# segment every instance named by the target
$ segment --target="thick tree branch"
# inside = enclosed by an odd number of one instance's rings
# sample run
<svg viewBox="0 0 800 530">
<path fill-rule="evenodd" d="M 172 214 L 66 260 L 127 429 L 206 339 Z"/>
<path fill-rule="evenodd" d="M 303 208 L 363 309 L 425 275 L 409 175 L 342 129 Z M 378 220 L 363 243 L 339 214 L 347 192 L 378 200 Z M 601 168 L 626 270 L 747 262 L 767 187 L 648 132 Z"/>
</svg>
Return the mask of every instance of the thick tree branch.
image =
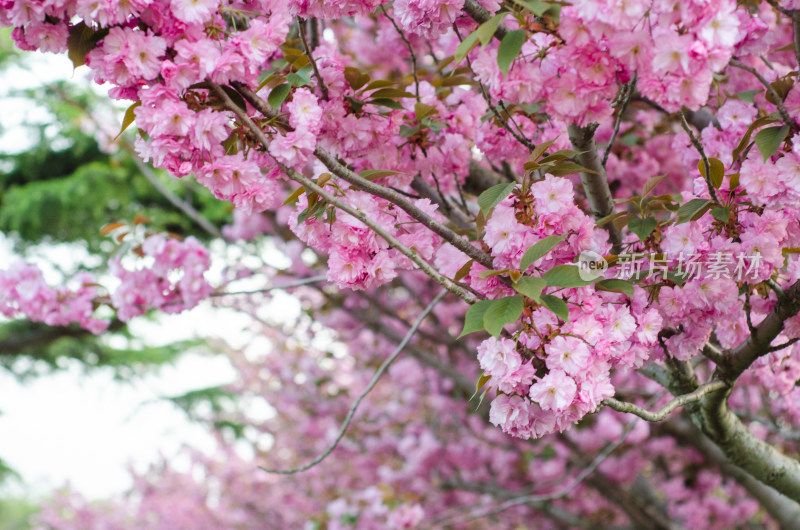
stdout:
<svg viewBox="0 0 800 530">
<path fill-rule="evenodd" d="M 476 0 L 465 0 L 463 9 L 472 19 L 481 24 L 491 19 L 493 15 L 479 4 Z M 504 25 L 500 24 L 494 34 L 494 37 L 499 40 L 502 40 L 508 32 L 508 30 Z"/>
<path fill-rule="evenodd" d="M 578 159 L 581 165 L 593 172 L 581 172 L 581 179 L 592 213 L 596 220 L 613 214 L 615 209 L 605 170 L 598 155 L 597 147 L 594 138 L 594 132 L 597 127 L 590 126 L 583 128 L 573 124 L 568 127 L 569 138 L 575 150 L 579 152 Z M 604 228 L 608 231 L 613 253 L 617 254 L 621 251 L 622 239 L 620 231 L 611 223 L 605 223 Z"/>
</svg>

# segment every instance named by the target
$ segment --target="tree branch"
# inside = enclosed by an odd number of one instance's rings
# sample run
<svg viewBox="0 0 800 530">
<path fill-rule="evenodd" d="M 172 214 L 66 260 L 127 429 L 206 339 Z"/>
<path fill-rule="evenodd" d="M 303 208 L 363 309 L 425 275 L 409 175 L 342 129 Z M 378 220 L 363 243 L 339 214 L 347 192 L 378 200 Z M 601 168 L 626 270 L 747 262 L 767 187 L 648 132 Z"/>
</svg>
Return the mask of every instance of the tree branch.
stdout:
<svg viewBox="0 0 800 530">
<path fill-rule="evenodd" d="M 479 4 L 476 0 L 465 0 L 463 9 L 472 19 L 481 24 L 491 19 L 493 15 Z M 494 34 L 495 38 L 501 41 L 509 31 L 504 25 L 500 24 Z"/>
<path fill-rule="evenodd" d="M 382 376 L 393 362 L 400 354 L 413 336 L 426 317 L 445 295 L 448 291 L 442 290 L 421 313 L 410 330 L 409 330 L 395 350 L 381 365 L 376 371 L 370 383 L 352 404 L 338 433 L 332 444 L 316 458 L 307 464 L 303 466 L 286 470 L 269 469 L 259 466 L 259 468 L 268 473 L 275 474 L 290 475 L 305 471 L 315 466 L 321 462 L 334 451 L 344 436 L 361 402 L 371 390 L 375 387 Z"/>
<path fill-rule="evenodd" d="M 704 180 L 706 181 L 709 195 L 715 202 L 719 202 L 716 192 L 711 181 L 711 171 L 710 164 L 701 142 L 699 140 L 692 131 L 683 112 L 680 112 L 681 124 L 682 127 L 689 137 L 692 144 L 700 155 L 704 166 L 705 172 Z"/>
<path fill-rule="evenodd" d="M 771 95 L 784 123 L 794 129 L 798 128 L 797 123 L 792 119 L 784 105 L 783 100 L 768 81 L 754 68 L 747 65 L 737 60 L 733 59 L 729 64 L 733 66 L 749 72 L 756 77 Z"/>
<path fill-rule="evenodd" d="M 365 224 L 389 244 L 407 257 L 423 271 L 445 288 L 470 304 L 476 301 L 475 296 L 445 276 L 386 231 L 362 212 L 343 202 L 327 192 L 310 179 L 288 167 L 278 164 L 288 177 L 304 186 L 308 190 L 315 192 L 320 197 L 337 208 L 351 215 Z M 269 141 L 261 128 L 255 124 L 249 116 L 231 100 L 227 93 L 216 83 L 209 81 L 212 88 L 228 109 L 234 112 L 244 125 L 246 125 L 264 147 L 269 146 Z"/>
<path fill-rule="evenodd" d="M 658 411 L 652 412 L 647 410 L 632 403 L 620 401 L 613 398 L 608 398 L 602 401 L 602 404 L 619 412 L 630 413 L 650 422 L 658 422 L 663 420 L 673 411 L 679 407 L 698 401 L 707 394 L 713 391 L 720 390 L 728 386 L 724 381 L 713 381 L 699 387 L 693 392 L 676 397 L 661 407 Z"/>
<path fill-rule="evenodd" d="M 594 137 L 595 125 L 582 128 L 572 123 L 568 129 L 569 138 L 575 150 L 579 152 L 578 159 L 581 165 L 594 173 L 581 172 L 581 179 L 592 213 L 597 220 L 612 214 L 615 210 L 614 204 L 608 183 L 607 176 L 599 157 Z M 605 223 L 604 228 L 608 231 L 613 253 L 617 254 L 621 251 L 622 241 L 622 235 L 613 223 Z"/>
</svg>

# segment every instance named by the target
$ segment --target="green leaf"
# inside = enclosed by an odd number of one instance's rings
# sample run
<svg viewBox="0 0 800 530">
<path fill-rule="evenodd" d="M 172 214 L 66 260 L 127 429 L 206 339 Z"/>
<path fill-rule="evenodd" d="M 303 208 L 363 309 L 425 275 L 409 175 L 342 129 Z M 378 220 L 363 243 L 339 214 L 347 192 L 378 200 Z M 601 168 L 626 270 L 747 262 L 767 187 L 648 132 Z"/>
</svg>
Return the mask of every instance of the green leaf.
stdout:
<svg viewBox="0 0 800 530">
<path fill-rule="evenodd" d="M 566 239 L 565 235 L 558 236 L 556 235 L 552 235 L 542 239 L 533 245 L 526 251 L 521 260 L 520 271 L 525 272 L 532 264 L 545 255 L 558 244 Z"/>
<path fill-rule="evenodd" d="M 477 37 L 481 42 L 484 47 L 489 43 L 503 20 L 510 12 L 506 11 L 498 14 L 493 17 L 479 26 L 475 33 Z"/>
<path fill-rule="evenodd" d="M 498 50 L 497 63 L 504 75 L 507 75 L 511 64 L 519 54 L 523 45 L 527 38 L 524 30 L 514 30 L 507 33 L 501 42 Z"/>
<path fill-rule="evenodd" d="M 543 294 L 540 298 L 543 305 L 562 320 L 568 323 L 569 319 L 569 311 L 566 303 L 561 299 L 555 296 Z"/>
<path fill-rule="evenodd" d="M 723 223 L 728 223 L 730 219 L 730 215 L 731 213 L 729 207 L 719 207 L 711 209 L 712 216 L 717 220 Z"/>
<path fill-rule="evenodd" d="M 524 303 L 521 296 L 510 296 L 495 300 L 491 300 L 489 305 L 484 314 L 483 321 L 486 330 L 495 337 L 499 337 L 502 330 L 505 325 L 513 323 L 517 321 L 521 315 L 524 308 Z"/>
<path fill-rule="evenodd" d="M 755 95 L 761 92 L 761 90 L 746 90 L 737 93 L 733 96 L 748 103 L 753 103 Z"/>
<path fill-rule="evenodd" d="M 386 98 L 379 98 L 371 100 L 367 102 L 374 105 L 378 105 L 398 110 L 402 110 L 404 107 L 398 102 L 392 99 Z"/>
<path fill-rule="evenodd" d="M 695 220 L 701 216 L 710 205 L 711 201 L 707 199 L 695 198 L 680 207 L 677 212 L 678 219 L 677 224 L 681 224 L 691 220 Z"/>
<path fill-rule="evenodd" d="M 462 331 L 458 338 L 460 338 L 468 334 L 485 329 L 484 326 L 484 314 L 491 304 L 492 300 L 483 300 L 475 303 L 467 310 L 465 317 L 464 326 Z"/>
<path fill-rule="evenodd" d="M 585 280 L 581 277 L 579 267 L 574 265 L 565 264 L 554 267 L 545 273 L 542 277 L 547 283 L 548 286 L 569 288 L 576 287 L 581 287 L 593 283 L 596 279 Z"/>
<path fill-rule="evenodd" d="M 698 162 L 698 168 L 704 179 L 709 179 L 714 188 L 719 189 L 722 184 L 724 177 L 724 165 L 718 158 L 710 158 L 708 159 L 710 170 L 710 176 L 705 175 L 705 165 L 702 159 Z"/>
<path fill-rule="evenodd" d="M 142 102 L 138 101 L 129 106 L 124 115 L 122 123 L 121 128 L 118 134 L 112 141 L 112 143 L 116 141 L 130 125 L 134 122 L 135 118 L 135 114 L 134 112 L 137 107 L 141 106 Z"/>
<path fill-rule="evenodd" d="M 777 115 L 774 113 L 769 115 L 759 118 L 752 123 L 748 128 L 745 134 L 738 145 L 734 150 L 732 154 L 734 164 L 739 158 L 744 151 L 748 148 L 752 134 L 758 128 L 771 123 L 779 122 L 780 120 Z"/>
<path fill-rule="evenodd" d="M 532 12 L 535 16 L 540 17 L 548 15 L 557 22 L 560 14 L 561 6 L 557 4 L 539 1 L 533 1 L 515 0 L 516 3 L 525 7 Z"/>
<path fill-rule="evenodd" d="M 495 185 L 482 192 L 478 198 L 478 203 L 482 212 L 486 215 L 498 204 L 507 197 L 508 197 L 516 185 L 516 183 L 507 182 Z"/>
<path fill-rule="evenodd" d="M 608 279 L 597 282 L 596 287 L 599 290 L 617 292 L 625 293 L 629 298 L 632 298 L 634 293 L 634 284 L 630 281 L 619 279 Z"/>
<path fill-rule="evenodd" d="M 653 231 L 657 225 L 657 220 L 651 216 L 644 219 L 641 219 L 637 217 L 631 217 L 628 221 L 628 229 L 633 233 L 637 235 L 641 241 L 644 241 Z"/>
<path fill-rule="evenodd" d="M 415 97 L 414 94 L 409 93 L 401 89 L 395 88 L 383 88 L 371 93 L 369 97 L 374 99 L 393 98 L 411 98 Z"/>
<path fill-rule="evenodd" d="M 786 137 L 790 129 L 789 125 L 784 125 L 782 126 L 776 126 L 763 129 L 758 132 L 755 137 L 755 142 L 765 161 L 776 152 Z"/>
<path fill-rule="evenodd" d="M 573 162 L 561 162 L 556 165 L 545 170 L 545 173 L 549 173 L 555 176 L 565 176 L 577 173 L 591 173 L 596 174 L 596 172 Z"/>
<path fill-rule="evenodd" d="M 276 86 L 270 93 L 268 97 L 268 102 L 271 106 L 275 108 L 279 108 L 286 99 L 290 93 L 291 87 L 288 83 L 283 83 L 283 84 Z"/>
<path fill-rule="evenodd" d="M 372 169 L 368 170 L 365 170 L 360 173 L 360 176 L 368 180 L 373 181 L 382 178 L 394 175 L 403 174 L 403 172 L 392 170 L 383 170 Z"/>
<path fill-rule="evenodd" d="M 296 72 L 288 74 L 287 79 L 288 83 L 293 86 L 302 86 L 310 84 L 311 75 L 312 69 L 311 65 L 307 65 Z"/>
<path fill-rule="evenodd" d="M 454 62 L 457 64 L 463 60 L 476 44 L 478 40 L 478 35 L 477 30 L 466 37 L 458 46 L 454 55 Z"/>
<path fill-rule="evenodd" d="M 540 296 L 543 289 L 547 286 L 547 282 L 544 279 L 536 277 L 526 276 L 521 278 L 513 284 L 513 288 L 519 293 L 540 303 Z"/>
</svg>

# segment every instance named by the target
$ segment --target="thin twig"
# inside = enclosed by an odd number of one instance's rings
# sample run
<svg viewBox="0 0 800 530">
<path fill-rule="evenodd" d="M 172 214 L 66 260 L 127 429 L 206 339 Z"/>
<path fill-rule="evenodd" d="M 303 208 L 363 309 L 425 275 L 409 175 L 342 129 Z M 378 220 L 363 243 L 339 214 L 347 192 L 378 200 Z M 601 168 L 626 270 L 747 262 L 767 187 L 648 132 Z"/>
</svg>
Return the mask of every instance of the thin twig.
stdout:
<svg viewBox="0 0 800 530">
<path fill-rule="evenodd" d="M 620 401 L 613 398 L 608 398 L 603 400 L 602 404 L 619 412 L 630 413 L 650 422 L 658 422 L 663 420 L 673 411 L 677 408 L 693 402 L 698 401 L 708 393 L 723 389 L 729 386 L 725 382 L 718 380 L 702 385 L 691 393 L 679 396 L 671 400 L 663 406 L 658 411 L 652 412 L 632 403 Z"/>
<path fill-rule="evenodd" d="M 623 444 L 635 426 L 638 420 L 632 419 L 626 426 L 618 440 L 610 443 L 593 459 L 591 463 L 580 472 L 568 485 L 558 492 L 542 495 L 525 495 L 510 499 L 492 508 L 474 511 L 459 519 L 447 521 L 439 520 L 434 523 L 436 527 L 449 526 L 488 516 L 494 515 L 519 505 L 530 504 L 538 504 L 559 499 L 567 496 L 601 465 L 617 448 Z M 667 393 L 664 391 L 653 397 L 647 405 L 650 406 Z"/>
<path fill-rule="evenodd" d="M 513 136 L 515 140 L 527 148 L 531 151 L 535 149 L 535 145 L 526 138 L 525 138 L 511 128 L 492 102 L 490 96 L 482 83 L 478 80 L 478 86 L 481 93 L 487 104 L 502 126 L 505 129 Z M 463 40 L 459 31 L 454 23 L 453 28 L 459 40 L 463 42 Z M 468 56 L 465 56 L 468 66 L 473 73 L 474 74 L 471 61 Z"/>
<path fill-rule="evenodd" d="M 411 44 L 400 27 L 396 23 L 393 18 L 389 16 L 385 8 L 381 4 L 380 8 L 384 15 L 391 23 L 405 44 L 409 52 L 411 61 L 412 74 L 415 84 L 415 90 L 416 100 L 420 101 L 419 81 L 417 71 L 417 60 Z"/>
<path fill-rule="evenodd" d="M 475 296 L 450 279 L 443 275 L 435 268 L 385 230 L 377 223 L 362 212 L 325 191 L 317 183 L 285 165 L 278 163 L 279 167 L 288 177 L 304 186 L 309 192 L 313 192 L 333 206 L 347 213 L 362 222 L 394 248 L 407 257 L 429 276 L 447 289 L 468 303 L 472 304 L 477 300 Z M 224 104 L 227 109 L 233 111 L 245 126 L 247 126 L 257 139 L 265 148 L 269 145 L 269 141 L 261 128 L 239 107 L 233 102 L 228 94 L 216 83 L 209 80 L 209 84 Z"/>
<path fill-rule="evenodd" d="M 359 395 L 351 406 L 341 426 L 338 435 L 325 451 L 306 465 L 286 470 L 270 469 L 259 466 L 265 472 L 272 474 L 290 475 L 305 471 L 317 465 L 333 452 L 343 438 L 361 402 L 376 385 L 391 364 L 400 354 L 414 335 L 426 317 L 446 294 L 447 290 L 442 290 L 422 312 L 393 353 L 378 368 L 366 389 Z"/>
<path fill-rule="evenodd" d="M 744 308 L 748 329 L 751 335 L 755 333 L 755 327 L 752 320 L 752 310 L 751 301 L 750 284 L 744 283 L 745 289 L 744 296 L 745 294 Z"/>
<path fill-rule="evenodd" d="M 298 17 L 298 25 L 301 38 L 304 48 L 304 50 L 310 62 L 322 93 L 323 99 L 327 101 L 329 99 L 328 90 L 326 85 L 313 56 L 312 50 L 309 46 L 305 28 L 305 21 L 304 21 Z"/>
<path fill-rule="evenodd" d="M 315 156 L 336 176 L 348 182 L 356 188 L 389 201 L 404 211 L 468 256 L 489 269 L 494 268 L 493 259 L 489 255 L 473 245 L 467 240 L 426 213 L 397 191 L 373 182 L 359 175 L 342 164 L 336 158 L 318 145 L 314 151 Z M 262 99 L 249 88 L 237 83 L 235 87 L 249 103 L 265 116 L 272 118 L 277 118 L 275 111 Z"/>
<path fill-rule="evenodd" d="M 306 278 L 280 285 L 275 285 L 261 289 L 246 291 L 237 291 L 215 292 L 210 294 L 211 297 L 220 297 L 225 296 L 258 294 L 270 292 L 276 290 L 283 290 L 327 281 L 327 276 L 325 275 Z"/>
<path fill-rule="evenodd" d="M 637 79 L 638 71 L 629 82 L 623 87 L 621 98 L 612 136 L 605 150 L 602 160 L 602 165 L 605 169 L 609 155 L 620 128 L 622 118 L 633 95 Z"/>
<path fill-rule="evenodd" d="M 701 156 L 705 171 L 705 178 L 710 196 L 715 202 L 719 202 L 717 195 L 711 180 L 711 171 L 710 164 L 703 147 L 699 140 L 692 131 L 687 121 L 684 112 L 680 111 L 681 124 L 683 128 L 688 135 L 692 144 Z"/>
<path fill-rule="evenodd" d="M 775 292 L 778 299 L 781 299 L 786 296 L 784 290 L 771 278 L 769 278 L 763 282 Z"/>
<path fill-rule="evenodd" d="M 781 350 L 790 346 L 796 343 L 800 340 L 800 338 L 792 338 L 781 344 L 773 346 L 767 349 L 769 353 Z"/>
<path fill-rule="evenodd" d="M 770 83 L 754 68 L 734 59 L 730 61 L 730 65 L 749 72 L 757 78 L 770 94 L 784 123 L 794 129 L 798 128 L 797 123 L 792 119 L 784 105 L 783 100 Z"/>
</svg>

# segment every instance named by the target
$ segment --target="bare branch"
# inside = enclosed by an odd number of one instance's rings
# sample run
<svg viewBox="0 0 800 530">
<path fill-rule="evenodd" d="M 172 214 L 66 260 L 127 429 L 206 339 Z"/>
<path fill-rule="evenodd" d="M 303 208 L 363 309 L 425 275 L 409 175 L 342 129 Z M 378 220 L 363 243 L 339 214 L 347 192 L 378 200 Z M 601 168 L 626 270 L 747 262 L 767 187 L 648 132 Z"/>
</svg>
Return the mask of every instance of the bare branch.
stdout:
<svg viewBox="0 0 800 530">
<path fill-rule="evenodd" d="M 280 285 L 275 285 L 265 288 L 256 290 L 244 291 L 237 291 L 215 292 L 210 294 L 211 297 L 217 297 L 239 295 L 245 295 L 265 293 L 277 290 L 283 290 L 308 285 L 327 281 L 327 275 L 321 275 L 319 276 L 306 278 Z"/>
<path fill-rule="evenodd" d="M 447 290 L 442 290 L 422 312 L 395 350 L 381 365 L 376 371 L 370 383 L 352 404 L 338 433 L 332 444 L 315 459 L 303 466 L 286 470 L 268 469 L 258 466 L 264 471 L 271 474 L 291 475 L 308 470 L 320 463 L 334 451 L 344 436 L 361 402 L 376 385 L 393 361 L 397 358 L 414 335 L 426 317 L 446 294 Z"/>
<path fill-rule="evenodd" d="M 619 412 L 630 413 L 650 422 L 658 422 L 664 420 L 672 411 L 689 403 L 695 402 L 699 400 L 708 393 L 725 388 L 728 385 L 722 381 L 713 381 L 699 387 L 693 392 L 676 397 L 661 407 L 658 411 L 652 412 L 647 410 L 632 403 L 625 402 L 612 398 L 608 398 L 603 400 L 602 404 Z"/>
<path fill-rule="evenodd" d="M 729 64 L 733 66 L 749 72 L 759 80 L 769 93 L 774 101 L 774 103 L 778 110 L 784 123 L 794 129 L 798 128 L 797 123 L 792 119 L 784 105 L 783 100 L 768 81 L 754 68 L 747 65 L 737 60 L 733 59 Z"/>
<path fill-rule="evenodd" d="M 681 122 L 682 127 L 689 137 L 692 144 L 701 156 L 705 171 L 705 179 L 710 197 L 716 202 L 719 202 L 717 195 L 711 180 L 711 171 L 710 164 L 701 142 L 698 139 L 691 129 L 687 121 L 685 114 L 681 110 L 680 114 Z"/>
<path fill-rule="evenodd" d="M 328 89 L 320 72 L 313 56 L 311 47 L 309 45 L 308 40 L 306 35 L 305 22 L 298 17 L 297 21 L 298 23 L 299 31 L 305 52 L 312 66 L 315 77 L 317 78 L 318 84 L 322 93 L 323 99 L 327 101 L 329 98 Z"/>
<path fill-rule="evenodd" d="M 581 173 L 581 179 L 592 213 L 597 220 L 612 214 L 615 209 L 605 170 L 599 158 L 594 137 L 596 126 L 582 127 L 573 124 L 568 127 L 569 138 L 575 150 L 579 152 L 578 159 L 582 166 L 592 171 Z M 621 251 L 622 241 L 621 232 L 611 223 L 605 223 L 604 228 L 608 231 L 613 253 L 617 254 Z"/>
<path fill-rule="evenodd" d="M 417 71 L 417 61 L 415 53 L 411 44 L 402 30 L 396 23 L 394 19 L 388 15 L 388 13 L 382 4 L 380 8 L 384 15 L 391 23 L 405 44 L 409 52 L 410 56 L 412 70 L 412 74 L 415 84 L 415 93 L 417 101 L 420 101 L 419 82 Z"/>
<path fill-rule="evenodd" d="M 605 168 L 613 145 L 615 140 L 618 135 L 622 118 L 634 93 L 637 79 L 637 73 L 634 73 L 633 77 L 629 82 L 625 84 L 620 92 L 620 96 L 618 103 L 619 110 L 618 110 L 612 135 L 606 148 L 602 160 L 602 166 Z"/>
</svg>

